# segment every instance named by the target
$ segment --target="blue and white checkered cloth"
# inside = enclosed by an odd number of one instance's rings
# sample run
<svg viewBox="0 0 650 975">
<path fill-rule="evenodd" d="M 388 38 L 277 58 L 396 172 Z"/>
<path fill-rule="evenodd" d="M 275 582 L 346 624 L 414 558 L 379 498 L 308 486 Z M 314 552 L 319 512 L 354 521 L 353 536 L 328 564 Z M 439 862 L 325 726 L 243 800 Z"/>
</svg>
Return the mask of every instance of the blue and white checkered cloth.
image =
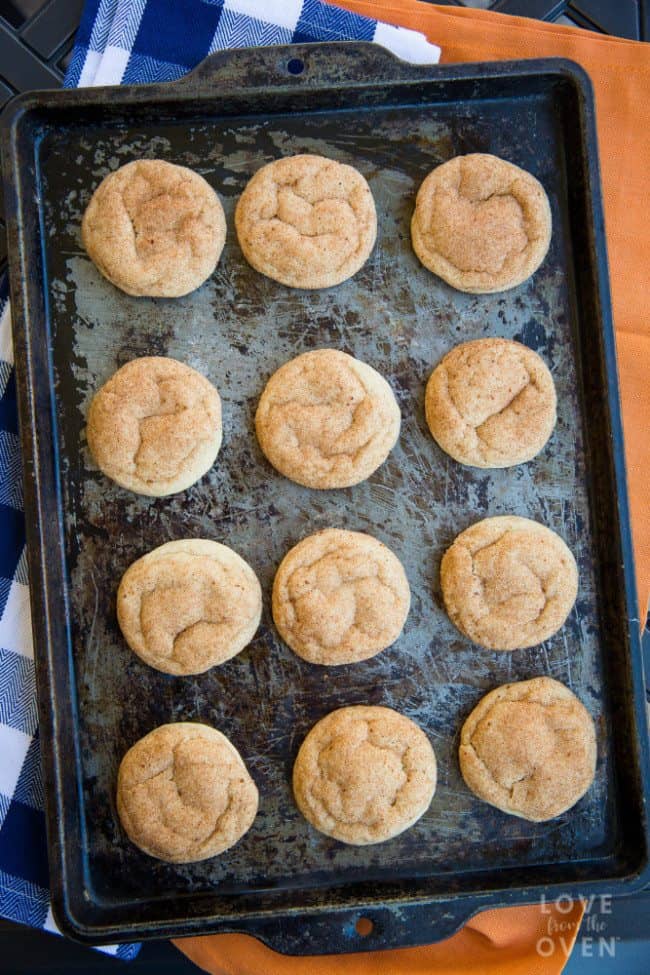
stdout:
<svg viewBox="0 0 650 975">
<path fill-rule="evenodd" d="M 377 22 L 315 0 L 87 0 L 66 80 L 67 87 L 174 80 L 186 73 L 210 53 L 218 49 L 300 42 L 363 40 L 378 42 L 404 59 L 419 63 L 436 63 L 441 52 L 420 34 Z M 8 300 L 0 292 L 0 916 L 55 932 L 49 901 L 48 877 L 25 543 L 20 456 Z M 126 959 L 137 954 L 138 945 L 124 945 L 103 949 Z"/>
</svg>

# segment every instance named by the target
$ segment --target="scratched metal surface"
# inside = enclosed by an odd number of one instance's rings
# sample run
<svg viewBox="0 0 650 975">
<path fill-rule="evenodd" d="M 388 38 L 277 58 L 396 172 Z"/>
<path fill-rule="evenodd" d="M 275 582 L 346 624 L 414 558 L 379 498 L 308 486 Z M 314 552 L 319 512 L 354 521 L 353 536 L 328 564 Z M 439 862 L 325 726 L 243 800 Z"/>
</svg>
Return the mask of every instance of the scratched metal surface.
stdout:
<svg viewBox="0 0 650 975">
<path fill-rule="evenodd" d="M 603 851 L 613 812 L 606 800 L 612 772 L 607 752 L 597 609 L 576 362 L 570 295 L 568 223 L 559 130 L 550 94 L 516 101 L 415 108 L 318 113 L 260 121 L 234 120 L 110 130 L 93 128 L 49 134 L 41 155 L 63 495 L 90 878 L 97 895 L 107 899 L 160 897 L 175 892 L 321 885 L 391 876 L 431 875 L 442 894 L 462 887 L 462 870 L 485 870 L 487 877 L 503 866 L 582 860 Z M 313 723 L 335 707 L 364 702 L 390 705 L 414 719 L 429 734 L 439 762 L 439 786 L 429 811 L 410 831 L 378 847 L 352 848 L 320 835 L 303 821 L 292 801 L 289 776 L 298 746 Z M 111 169 L 138 157 L 158 157 L 195 168 L 218 190 L 228 217 L 228 241 L 214 277 L 195 293 L 181 300 L 132 299 L 102 279 L 80 246 L 80 217 L 94 187 Z M 455 292 L 420 266 L 410 247 L 409 226 L 416 187 L 431 168 L 459 152 L 493 151 L 534 172 L 550 194 L 554 225 L 550 254 L 532 281 L 503 295 L 471 296 Z M 322 493 L 302 488 L 281 477 L 265 462 L 254 437 L 253 416 L 265 380 L 281 363 L 317 346 L 341 348 L 376 367 L 394 387 L 403 415 L 402 437 L 388 460 L 368 481 L 352 489 Z M 241 842 L 221 857 L 185 867 L 154 862 L 129 844 L 118 822 L 113 796 L 121 756 L 139 737 L 164 721 L 203 720 L 227 734 L 241 752 L 260 790 L 260 810 L 253 827 Z M 462 782 L 455 755 L 462 720 L 484 693 L 499 683 L 548 674 L 570 685 L 598 721 L 600 757 L 595 785 L 577 807 L 551 823 L 533 824 L 500 813 L 472 796 Z M 121 575 L 134 559 L 167 540 L 189 536 L 212 538 L 230 545 L 255 568 L 264 590 L 264 619 L 254 642 L 238 657 L 199 677 L 171 678 L 150 669 L 129 652 L 115 621 L 115 593 Z M 380 236 L 372 257 L 355 278 L 334 289 L 309 293 L 294 292 L 254 272 L 241 257 L 233 226 L 233 205 L 251 174 L 271 159 L 308 150 L 356 165 L 369 181 L 377 205 Z M 308 533 L 332 525 L 370 532 L 389 545 L 405 565 L 414 598 L 404 633 L 395 645 L 371 661 L 331 670 L 300 661 L 278 638 L 270 616 L 270 590 L 275 569 L 287 549 Z M 172 498 L 151 500 L 124 492 L 94 469 L 83 432 L 87 408 L 94 391 L 124 362 L 147 353 L 175 356 L 206 374 L 220 390 L 224 408 L 224 443 L 215 467 L 193 489 Z M 536 649 L 501 654 L 474 647 L 453 628 L 442 608 L 438 572 L 441 555 L 457 533 L 482 516 L 513 513 L 538 519 L 560 533 L 576 555 L 581 575 L 578 602 L 562 632 Z M 550 444 L 533 463 L 503 471 L 481 471 L 459 466 L 434 445 L 422 414 L 425 382 L 435 362 L 460 340 L 495 335 L 516 338 L 540 352 L 552 370 L 558 390 L 559 422 Z"/>
</svg>

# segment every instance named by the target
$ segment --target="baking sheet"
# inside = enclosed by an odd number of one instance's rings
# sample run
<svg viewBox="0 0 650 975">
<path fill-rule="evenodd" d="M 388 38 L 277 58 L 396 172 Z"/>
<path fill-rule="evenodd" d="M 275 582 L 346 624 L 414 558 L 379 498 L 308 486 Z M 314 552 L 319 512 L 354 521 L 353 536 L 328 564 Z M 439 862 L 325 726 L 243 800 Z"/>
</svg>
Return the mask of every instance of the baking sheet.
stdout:
<svg viewBox="0 0 650 975">
<path fill-rule="evenodd" d="M 65 516 L 84 765 L 89 849 L 103 876 L 141 896 L 168 887 L 300 884 L 371 875 L 388 862 L 390 870 L 458 871 L 466 867 L 586 857 L 607 835 L 603 804 L 609 774 L 607 740 L 601 720 L 597 782 L 577 808 L 548 824 L 535 824 L 501 814 L 471 795 L 462 782 L 456 759 L 457 731 L 482 693 L 503 682 L 547 674 L 570 686 L 597 720 L 602 716 L 599 633 L 582 430 L 565 267 L 569 265 L 553 152 L 540 159 L 537 150 L 544 107 L 528 101 L 516 115 L 482 106 L 479 125 L 467 118 L 459 141 L 455 107 L 446 113 L 384 111 L 319 117 L 150 129 L 145 133 L 82 133 L 73 160 L 69 136 L 48 142 L 44 178 L 57 394 L 66 499 Z M 289 773 L 298 745 L 314 722 L 336 707 L 364 702 L 393 706 L 427 731 L 440 762 L 440 783 L 430 810 L 412 829 L 383 845 L 356 849 L 318 834 L 304 821 L 292 802 Z M 118 761 L 131 744 L 161 722 L 204 719 L 228 735 L 241 751 L 260 790 L 260 813 L 250 833 L 225 856 L 182 867 L 159 864 L 134 849 L 118 826 L 113 795 Z M 102 278 L 80 247 L 79 226 L 92 189 L 115 167 L 137 158 L 160 158 L 196 169 L 220 193 L 227 213 L 228 241 L 214 277 L 194 294 L 181 300 L 131 299 Z M 550 193 L 554 227 L 551 251 L 539 272 L 523 286 L 500 295 L 470 296 L 454 291 L 420 265 L 410 246 L 409 223 L 419 182 L 436 164 L 467 150 L 492 152 L 533 171 Z M 394 387 L 404 419 L 399 444 L 376 474 L 356 488 L 320 493 L 294 484 L 269 467 L 255 441 L 254 412 L 266 379 L 283 363 L 308 349 L 339 348 L 376 367 Z M 266 598 L 263 625 L 248 650 L 199 677 L 167 678 L 133 657 L 116 624 L 115 595 L 121 575 L 134 560 L 160 543 L 181 537 L 207 537 L 231 546 L 256 569 Z M 302 293 L 266 279 L 246 264 L 236 241 L 232 208 L 250 176 L 267 161 L 300 152 L 318 153 L 358 167 L 369 182 L 378 210 L 378 243 L 365 269 L 338 288 Z M 325 670 L 299 660 L 274 633 L 269 606 L 273 575 L 285 552 L 305 535 L 330 526 L 373 533 L 396 553 L 405 566 L 414 599 L 403 635 L 392 648 L 366 663 Z M 212 472 L 189 491 L 159 501 L 130 494 L 97 472 L 85 447 L 84 426 L 90 398 L 118 367 L 138 355 L 171 355 L 207 375 L 223 396 L 224 444 Z M 439 559 L 456 534 L 481 517 L 507 513 L 535 518 L 561 534 L 577 558 L 580 576 L 579 598 L 563 630 L 537 648 L 505 654 L 477 648 L 455 630 L 443 610 L 438 579 Z M 459 341 L 497 335 L 520 340 L 540 353 L 553 373 L 558 395 L 558 425 L 549 445 L 534 462 L 505 470 L 480 471 L 457 464 L 433 443 L 423 415 L 424 386 L 434 364 Z"/>
</svg>

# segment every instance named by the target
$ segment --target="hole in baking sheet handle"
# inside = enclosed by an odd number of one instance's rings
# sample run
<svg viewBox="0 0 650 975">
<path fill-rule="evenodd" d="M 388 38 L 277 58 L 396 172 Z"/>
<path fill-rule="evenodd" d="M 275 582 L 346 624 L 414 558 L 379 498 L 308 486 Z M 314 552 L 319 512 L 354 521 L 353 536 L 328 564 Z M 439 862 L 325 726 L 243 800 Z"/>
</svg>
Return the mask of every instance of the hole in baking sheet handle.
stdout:
<svg viewBox="0 0 650 975">
<path fill-rule="evenodd" d="M 302 74 L 305 69 L 305 65 L 301 58 L 291 58 L 287 63 L 286 67 L 289 74 L 296 76 Z"/>
<path fill-rule="evenodd" d="M 363 916 L 358 918 L 355 924 L 355 931 L 361 938 L 365 938 L 371 934 L 374 928 L 373 922 L 368 918 Z"/>
</svg>

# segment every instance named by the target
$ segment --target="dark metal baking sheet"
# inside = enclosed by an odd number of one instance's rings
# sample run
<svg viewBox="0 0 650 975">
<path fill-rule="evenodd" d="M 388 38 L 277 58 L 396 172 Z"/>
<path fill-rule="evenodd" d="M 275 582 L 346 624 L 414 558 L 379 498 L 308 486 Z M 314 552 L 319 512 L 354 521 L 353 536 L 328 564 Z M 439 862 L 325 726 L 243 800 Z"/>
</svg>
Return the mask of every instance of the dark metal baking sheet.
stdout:
<svg viewBox="0 0 650 975">
<path fill-rule="evenodd" d="M 648 860 L 644 799 L 647 765 L 642 684 L 591 92 L 586 76 L 567 61 L 547 61 L 426 68 L 409 67 L 371 45 L 313 45 L 216 55 L 187 79 L 174 85 L 23 96 L 4 116 L 3 139 L 12 254 L 15 341 L 26 470 L 26 494 L 54 898 L 59 922 L 71 934 L 96 941 L 233 929 L 251 931 L 281 950 L 308 953 L 410 944 L 442 938 L 482 906 L 534 900 L 542 888 L 579 893 L 640 887 Z M 411 716 L 429 735 L 439 760 L 440 782 L 430 810 L 411 830 L 378 847 L 351 848 L 318 834 L 302 819 L 291 798 L 290 771 L 298 746 L 313 722 L 337 706 L 362 702 L 387 704 Z M 295 354 L 322 346 L 342 348 L 374 366 L 391 382 L 403 412 L 402 436 L 388 461 L 368 481 L 352 489 L 318 493 L 291 483 L 268 467 L 252 430 L 255 405 L 268 375 Z M 183 300 L 133 299 L 103 280 L 80 246 L 80 218 L 94 188 L 110 170 L 140 157 L 158 157 L 195 168 L 218 190 L 227 211 L 228 239 L 219 267 L 205 286 Z M 477 297 L 452 290 L 420 266 L 410 247 L 409 223 L 417 186 L 435 164 L 470 150 L 495 152 L 535 173 L 549 192 L 555 226 L 549 255 L 532 280 L 506 293 Z M 261 791 L 260 814 L 245 838 L 224 856 L 184 867 L 154 861 L 128 843 L 115 814 L 116 767 L 127 748 L 159 723 L 190 719 L 204 720 L 226 733 L 240 750 Z M 264 621 L 253 643 L 239 657 L 199 677 L 169 678 L 147 667 L 128 650 L 116 626 L 115 591 L 122 573 L 133 560 L 160 543 L 184 536 L 210 537 L 229 544 L 256 569 L 265 593 Z M 599 759 L 595 785 L 573 810 L 544 825 L 509 817 L 476 799 L 463 784 L 455 754 L 461 722 L 483 694 L 500 683 L 548 673 L 572 687 L 597 720 Z M 352 280 L 327 291 L 297 292 L 255 273 L 242 258 L 233 228 L 234 203 L 249 178 L 265 161 L 302 151 L 321 153 L 357 166 L 369 181 L 380 217 L 378 243 L 369 262 Z M 279 559 L 300 537 L 327 525 L 366 530 L 387 543 L 405 564 L 414 599 L 404 634 L 393 648 L 366 662 L 333 670 L 314 667 L 294 656 L 274 634 L 269 591 Z M 173 355 L 205 373 L 223 394 L 225 442 L 214 469 L 188 492 L 171 498 L 148 499 L 125 492 L 97 472 L 88 454 L 83 426 L 90 397 L 120 364 L 149 353 Z M 537 648 L 503 655 L 474 647 L 455 630 L 443 611 L 438 578 L 439 558 L 457 533 L 480 517 L 508 512 L 536 518 L 560 533 L 575 553 L 581 574 L 578 602 L 561 633 Z M 458 341 L 491 335 L 515 338 L 540 352 L 553 371 L 559 396 L 559 422 L 550 444 L 534 462 L 513 469 L 484 471 L 461 467 L 440 451 L 428 434 L 423 413 L 423 390 L 432 365 Z M 374 922 L 373 933 L 363 940 L 353 926 L 362 912 Z M 302 75 L 287 73 L 290 58 L 304 62 Z"/>
</svg>

